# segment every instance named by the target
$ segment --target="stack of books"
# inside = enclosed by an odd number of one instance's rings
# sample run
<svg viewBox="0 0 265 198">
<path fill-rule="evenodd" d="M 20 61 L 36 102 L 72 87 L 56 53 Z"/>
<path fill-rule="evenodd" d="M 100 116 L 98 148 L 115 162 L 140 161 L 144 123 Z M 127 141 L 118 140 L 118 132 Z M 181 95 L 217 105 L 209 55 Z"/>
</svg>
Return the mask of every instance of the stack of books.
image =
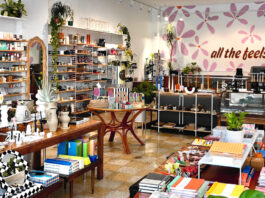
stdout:
<svg viewBox="0 0 265 198">
<path fill-rule="evenodd" d="M 78 170 L 79 170 L 79 162 L 77 160 L 73 160 L 67 159 L 55 158 L 57 159 L 46 159 L 44 163 L 44 171 L 58 174 L 69 175 Z"/>
<path fill-rule="evenodd" d="M 259 184 L 256 188 L 256 190 L 260 191 L 264 193 L 265 193 L 265 167 L 263 167 L 260 173 L 259 179 L 258 180 L 258 184 Z"/>
<path fill-rule="evenodd" d="M 214 182 L 214 183 L 211 187 L 206 194 L 207 196 L 211 195 L 216 196 L 220 196 L 232 198 L 239 198 L 239 197 L 244 190 L 245 187 L 242 185 L 228 184 L 216 182 Z"/>
<path fill-rule="evenodd" d="M 45 173 L 45 174 L 30 176 L 29 180 L 35 183 L 37 183 L 41 184 L 45 187 L 47 187 L 53 184 L 58 182 L 59 180 L 59 176 L 58 174 L 50 173 Z"/>
<path fill-rule="evenodd" d="M 148 193 L 153 193 L 155 191 L 159 191 L 161 192 L 165 190 L 167 185 L 172 179 L 172 177 L 171 176 L 158 174 L 153 173 L 149 173 L 139 184 L 139 192 Z"/>
<path fill-rule="evenodd" d="M 208 182 L 203 179 L 198 179 L 185 177 L 177 176 L 167 187 L 170 194 L 179 195 L 177 196 L 188 198 L 194 198 L 203 197 L 203 196 L 206 192 L 208 190 L 209 182 Z"/>
</svg>

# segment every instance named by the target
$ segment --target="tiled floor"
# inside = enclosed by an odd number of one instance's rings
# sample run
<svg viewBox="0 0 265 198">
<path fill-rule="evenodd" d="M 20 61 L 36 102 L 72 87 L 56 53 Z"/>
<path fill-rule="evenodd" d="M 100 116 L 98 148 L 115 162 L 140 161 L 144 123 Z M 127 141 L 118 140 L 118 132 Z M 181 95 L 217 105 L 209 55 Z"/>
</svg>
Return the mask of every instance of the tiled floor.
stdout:
<svg viewBox="0 0 265 198">
<path fill-rule="evenodd" d="M 127 155 L 124 152 L 120 136 L 116 136 L 113 143 L 108 143 L 108 134 L 105 138 L 104 147 L 104 179 L 100 180 L 96 180 L 95 187 L 95 193 L 91 195 L 90 175 L 89 171 L 86 177 L 86 180 L 82 177 L 76 179 L 74 183 L 74 196 L 77 198 L 93 197 L 98 198 L 104 197 L 109 198 L 127 198 L 129 195 L 129 186 L 161 164 L 169 154 L 176 151 L 187 143 L 190 143 L 194 137 L 193 135 L 162 133 L 158 134 L 156 130 L 145 130 L 144 132 L 138 128 L 137 133 L 141 140 L 145 142 L 145 146 L 142 146 L 134 139 L 132 135 L 128 135 L 128 140 L 132 154 Z M 53 197 L 60 198 L 67 198 L 69 193 L 68 188 L 65 190 L 62 188 L 61 190 L 53 194 Z M 56 157 L 56 148 L 48 148 L 47 153 L 48 157 Z"/>
</svg>

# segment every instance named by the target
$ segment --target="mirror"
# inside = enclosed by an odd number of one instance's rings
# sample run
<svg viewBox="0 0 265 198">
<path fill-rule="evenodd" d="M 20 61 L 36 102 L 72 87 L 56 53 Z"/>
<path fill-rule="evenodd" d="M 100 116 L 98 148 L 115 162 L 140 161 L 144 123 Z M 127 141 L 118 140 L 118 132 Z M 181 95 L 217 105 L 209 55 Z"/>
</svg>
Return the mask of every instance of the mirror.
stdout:
<svg viewBox="0 0 265 198">
<path fill-rule="evenodd" d="M 42 79 L 46 77 L 47 73 L 47 54 L 46 47 L 43 41 L 38 37 L 34 37 L 28 41 L 27 51 L 28 61 L 28 72 L 30 72 L 28 75 L 29 79 L 28 90 L 28 98 L 30 98 L 30 94 L 32 100 L 36 101 L 35 95 L 37 94 L 38 88 L 38 84 L 40 84 Z"/>
</svg>

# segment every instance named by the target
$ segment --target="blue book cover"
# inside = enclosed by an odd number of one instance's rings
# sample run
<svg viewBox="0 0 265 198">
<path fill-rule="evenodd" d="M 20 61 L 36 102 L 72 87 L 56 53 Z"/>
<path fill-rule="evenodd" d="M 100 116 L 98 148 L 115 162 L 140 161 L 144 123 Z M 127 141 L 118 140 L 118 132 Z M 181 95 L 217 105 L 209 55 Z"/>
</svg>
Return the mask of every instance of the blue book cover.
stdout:
<svg viewBox="0 0 265 198">
<path fill-rule="evenodd" d="M 67 161 L 65 161 L 57 159 L 47 159 L 46 158 L 45 163 L 49 163 L 62 165 L 71 166 L 71 162 Z"/>
<path fill-rule="evenodd" d="M 75 142 L 69 142 L 68 145 L 68 155 L 75 156 L 77 156 L 77 143 Z"/>
<path fill-rule="evenodd" d="M 58 144 L 57 151 L 58 156 L 61 155 L 68 155 L 68 141 L 64 141 L 66 142 L 62 142 Z"/>
</svg>

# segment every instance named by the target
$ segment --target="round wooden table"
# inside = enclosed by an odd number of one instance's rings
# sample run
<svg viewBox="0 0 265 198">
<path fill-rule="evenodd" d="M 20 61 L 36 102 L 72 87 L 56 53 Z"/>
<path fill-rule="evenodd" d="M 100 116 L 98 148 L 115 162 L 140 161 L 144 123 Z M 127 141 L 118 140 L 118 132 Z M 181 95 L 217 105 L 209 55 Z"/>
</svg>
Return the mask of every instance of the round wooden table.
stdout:
<svg viewBox="0 0 265 198">
<path fill-rule="evenodd" d="M 88 110 L 92 112 L 94 114 L 102 121 L 105 133 L 104 134 L 104 135 L 110 132 L 111 133 L 109 139 L 110 142 L 113 142 L 116 133 L 118 133 L 121 137 L 125 153 L 130 154 L 130 149 L 128 144 L 127 133 L 130 131 L 132 134 L 141 145 L 145 145 L 144 144 L 136 134 L 134 131 L 133 126 L 134 122 L 138 115 L 149 108 L 149 107 L 138 108 L 128 109 L 118 109 L 98 108 L 88 107 Z M 111 120 L 108 122 L 105 121 L 103 117 L 98 113 L 100 112 L 109 112 L 110 114 Z M 117 120 L 116 113 L 120 112 L 125 112 L 125 113 L 121 121 Z M 130 115 L 134 112 L 137 112 L 133 114 L 131 118 L 130 119 Z"/>
</svg>

